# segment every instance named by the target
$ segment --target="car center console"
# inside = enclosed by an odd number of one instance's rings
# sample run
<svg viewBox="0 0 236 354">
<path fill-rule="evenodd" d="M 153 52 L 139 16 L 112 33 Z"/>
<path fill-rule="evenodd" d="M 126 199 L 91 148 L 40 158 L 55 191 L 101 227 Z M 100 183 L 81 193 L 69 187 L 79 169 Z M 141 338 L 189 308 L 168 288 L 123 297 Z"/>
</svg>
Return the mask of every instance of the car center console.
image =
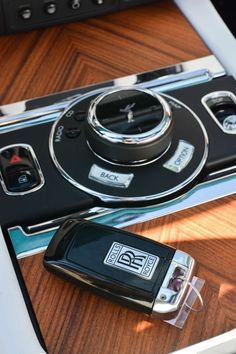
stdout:
<svg viewBox="0 0 236 354">
<path fill-rule="evenodd" d="M 236 192 L 235 142 L 236 126 L 236 82 L 227 66 L 226 70 L 213 55 L 199 60 L 175 65 L 171 67 L 118 79 L 108 82 L 36 99 L 0 106 L 0 183 L 2 242 L 11 240 L 17 256 L 22 257 L 44 250 L 53 235 L 64 220 L 76 216 L 95 219 L 99 222 L 115 226 L 122 227 L 194 206 Z M 11 292 L 16 282 L 16 271 L 10 267 L 7 273 L 12 275 L 3 299 L 7 300 L 7 292 Z M 27 311 L 18 315 L 25 320 L 25 336 L 28 337 L 30 325 Z M 33 353 L 44 353 L 43 343 L 37 345 L 37 339 L 32 336 L 37 348 Z M 7 257 L 8 248 L 1 247 L 2 256 Z M 22 348 L 26 344 L 22 333 Z M 19 288 L 19 298 L 24 301 Z M 3 282 L 4 274 L 0 273 Z"/>
<path fill-rule="evenodd" d="M 234 192 L 231 182 L 235 172 L 235 152 L 234 145 L 236 130 L 235 118 L 236 106 L 236 87 L 234 79 L 225 75 L 224 70 L 214 57 L 207 58 L 156 71 L 118 79 L 114 81 L 16 104 L 0 107 L 2 117 L 0 125 L 1 133 L 0 162 L 1 187 L 0 194 L 4 207 L 1 212 L 1 225 L 7 230 L 12 240 L 18 256 L 34 253 L 46 246 L 51 237 L 63 220 L 71 216 L 98 217 L 104 222 L 120 227 L 192 206 Z M 211 192 L 202 196 L 201 191 L 209 187 Z"/>
</svg>

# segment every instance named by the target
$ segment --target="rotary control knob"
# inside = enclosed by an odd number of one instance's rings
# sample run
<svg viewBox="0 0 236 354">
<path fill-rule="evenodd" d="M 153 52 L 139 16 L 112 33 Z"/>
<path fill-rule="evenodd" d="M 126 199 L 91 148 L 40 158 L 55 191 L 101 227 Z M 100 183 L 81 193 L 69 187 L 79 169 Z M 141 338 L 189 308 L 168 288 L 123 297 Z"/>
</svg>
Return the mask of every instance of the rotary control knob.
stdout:
<svg viewBox="0 0 236 354">
<path fill-rule="evenodd" d="M 139 163 L 155 159 L 159 156 L 167 149 L 171 142 L 173 126 L 173 120 L 170 107 L 166 101 L 159 95 L 149 90 L 144 89 L 124 88 L 99 95 L 92 103 L 88 112 L 87 131 L 86 135 L 89 145 L 94 153 L 107 160 L 121 164 L 132 164 Z"/>
</svg>

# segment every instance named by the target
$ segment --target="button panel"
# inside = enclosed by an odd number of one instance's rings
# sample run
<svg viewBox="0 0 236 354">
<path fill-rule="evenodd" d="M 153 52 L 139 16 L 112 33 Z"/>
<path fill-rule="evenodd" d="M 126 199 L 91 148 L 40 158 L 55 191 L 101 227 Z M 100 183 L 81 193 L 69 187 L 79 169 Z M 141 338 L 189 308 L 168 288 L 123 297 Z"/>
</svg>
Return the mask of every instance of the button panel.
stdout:
<svg viewBox="0 0 236 354">
<path fill-rule="evenodd" d="M 0 150 L 0 162 L 1 182 L 3 189 L 6 194 L 13 195 L 21 195 L 29 193 L 37 190 L 43 186 L 44 182 L 44 178 L 38 162 L 33 150 L 29 145 L 21 144 L 23 145 L 12 145 L 5 147 Z"/>
</svg>

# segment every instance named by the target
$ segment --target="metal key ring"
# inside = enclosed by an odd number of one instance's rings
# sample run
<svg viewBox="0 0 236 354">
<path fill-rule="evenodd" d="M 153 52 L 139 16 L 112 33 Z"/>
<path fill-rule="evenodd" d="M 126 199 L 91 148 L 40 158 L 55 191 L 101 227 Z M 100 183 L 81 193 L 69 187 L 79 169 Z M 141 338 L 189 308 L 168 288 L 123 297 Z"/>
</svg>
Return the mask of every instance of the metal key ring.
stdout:
<svg viewBox="0 0 236 354">
<path fill-rule="evenodd" d="M 204 303 L 203 299 L 199 291 L 192 283 L 188 281 L 187 284 L 188 284 L 190 288 L 190 293 L 189 293 L 190 295 L 191 291 L 194 291 L 198 298 L 200 302 L 200 307 L 196 309 L 189 305 L 188 304 L 186 299 L 186 303 L 185 301 L 183 305 L 184 306 L 188 307 L 191 311 L 195 312 L 199 312 L 202 311 L 205 306 Z M 190 296 L 188 294 L 187 298 Z"/>
</svg>

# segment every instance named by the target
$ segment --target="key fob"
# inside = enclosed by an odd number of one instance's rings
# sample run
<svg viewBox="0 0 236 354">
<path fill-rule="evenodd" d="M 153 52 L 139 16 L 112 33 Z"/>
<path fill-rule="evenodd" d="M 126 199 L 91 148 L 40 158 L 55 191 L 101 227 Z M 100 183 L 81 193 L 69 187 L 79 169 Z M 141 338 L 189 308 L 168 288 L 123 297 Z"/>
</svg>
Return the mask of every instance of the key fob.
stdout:
<svg viewBox="0 0 236 354">
<path fill-rule="evenodd" d="M 85 287 L 124 305 L 148 314 L 152 314 L 164 319 L 173 318 L 183 302 L 187 289 L 187 284 L 192 278 L 195 265 L 194 259 L 185 253 L 168 246 L 129 232 L 81 219 L 72 219 L 66 221 L 60 228 L 51 241 L 44 256 L 44 265 L 46 269 L 80 286 Z"/>
</svg>

